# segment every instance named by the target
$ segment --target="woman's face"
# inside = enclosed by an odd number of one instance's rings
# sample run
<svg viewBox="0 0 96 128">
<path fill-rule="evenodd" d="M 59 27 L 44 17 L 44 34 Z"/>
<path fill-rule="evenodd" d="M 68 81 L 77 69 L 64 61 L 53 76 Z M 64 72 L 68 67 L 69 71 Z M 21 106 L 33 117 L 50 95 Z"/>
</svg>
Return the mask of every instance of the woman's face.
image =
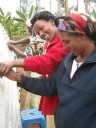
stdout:
<svg viewBox="0 0 96 128">
<path fill-rule="evenodd" d="M 52 41 L 56 33 L 56 28 L 54 24 L 54 21 L 52 20 L 47 21 L 45 20 L 37 20 L 34 25 L 33 27 L 36 34 L 38 34 L 40 37 L 41 38 L 50 42 L 51 41 Z"/>
<path fill-rule="evenodd" d="M 69 49 L 74 55 L 79 56 L 77 55 L 82 55 L 84 52 L 85 47 L 86 49 L 86 42 L 84 41 L 82 36 L 77 36 L 69 35 L 68 32 L 59 31 L 59 34 L 61 39 L 64 43 L 64 48 Z"/>
</svg>

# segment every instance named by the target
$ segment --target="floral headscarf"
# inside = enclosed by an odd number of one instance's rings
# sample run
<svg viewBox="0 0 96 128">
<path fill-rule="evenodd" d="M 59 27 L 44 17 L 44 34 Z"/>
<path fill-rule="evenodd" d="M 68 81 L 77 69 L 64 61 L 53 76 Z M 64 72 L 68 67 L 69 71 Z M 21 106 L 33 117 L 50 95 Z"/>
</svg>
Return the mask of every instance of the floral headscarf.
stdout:
<svg viewBox="0 0 96 128">
<path fill-rule="evenodd" d="M 83 32 L 89 37 L 93 40 L 96 41 L 96 21 L 94 20 L 89 16 L 82 13 L 81 14 L 77 13 L 72 13 L 67 16 L 63 16 L 58 18 L 65 19 L 59 24 L 58 28 L 59 30 L 73 32 L 79 32 L 79 33 Z"/>
</svg>

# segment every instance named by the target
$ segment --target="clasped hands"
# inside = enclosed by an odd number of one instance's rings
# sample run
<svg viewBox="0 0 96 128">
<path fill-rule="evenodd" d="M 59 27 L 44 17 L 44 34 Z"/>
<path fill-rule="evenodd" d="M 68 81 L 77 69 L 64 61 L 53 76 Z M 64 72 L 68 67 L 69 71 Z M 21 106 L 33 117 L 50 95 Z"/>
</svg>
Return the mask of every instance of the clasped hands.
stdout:
<svg viewBox="0 0 96 128">
<path fill-rule="evenodd" d="M 12 69 L 14 66 L 12 62 L 8 61 L 7 63 L 1 62 L 0 63 L 0 74 L 1 78 L 4 76 L 11 80 L 19 82 L 21 81 L 21 78 L 19 73 L 17 73 Z"/>
</svg>

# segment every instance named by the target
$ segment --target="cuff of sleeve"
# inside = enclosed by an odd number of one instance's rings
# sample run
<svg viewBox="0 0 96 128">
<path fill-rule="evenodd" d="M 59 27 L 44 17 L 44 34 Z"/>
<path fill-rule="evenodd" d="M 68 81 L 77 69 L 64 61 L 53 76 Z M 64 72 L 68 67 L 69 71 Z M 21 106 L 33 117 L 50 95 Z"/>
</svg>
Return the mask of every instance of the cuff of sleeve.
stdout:
<svg viewBox="0 0 96 128">
<path fill-rule="evenodd" d="M 24 70 L 27 71 L 28 69 L 27 70 L 28 66 L 28 61 L 25 57 L 24 59 L 24 63 L 25 67 L 24 65 Z"/>
<path fill-rule="evenodd" d="M 34 71 L 34 67 L 35 63 L 34 64 L 34 59 L 31 58 L 33 57 L 29 58 L 24 58 L 24 65 L 25 63 L 24 70 L 26 71 L 30 71 L 28 70 Z"/>
<path fill-rule="evenodd" d="M 17 87 L 22 87 L 23 89 L 25 79 L 26 75 L 25 77 L 22 73 L 20 76 L 21 77 L 21 81 L 19 82 L 17 82 Z"/>
</svg>

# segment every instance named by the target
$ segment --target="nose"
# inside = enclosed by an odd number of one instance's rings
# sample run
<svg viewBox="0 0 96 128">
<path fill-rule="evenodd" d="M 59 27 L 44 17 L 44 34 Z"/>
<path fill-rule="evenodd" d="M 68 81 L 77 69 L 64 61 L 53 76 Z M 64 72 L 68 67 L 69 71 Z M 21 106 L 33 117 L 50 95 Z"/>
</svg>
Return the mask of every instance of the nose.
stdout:
<svg viewBox="0 0 96 128">
<path fill-rule="evenodd" d="M 40 38 L 44 38 L 44 33 L 42 32 L 40 32 L 40 36 L 39 34 Z"/>
</svg>

